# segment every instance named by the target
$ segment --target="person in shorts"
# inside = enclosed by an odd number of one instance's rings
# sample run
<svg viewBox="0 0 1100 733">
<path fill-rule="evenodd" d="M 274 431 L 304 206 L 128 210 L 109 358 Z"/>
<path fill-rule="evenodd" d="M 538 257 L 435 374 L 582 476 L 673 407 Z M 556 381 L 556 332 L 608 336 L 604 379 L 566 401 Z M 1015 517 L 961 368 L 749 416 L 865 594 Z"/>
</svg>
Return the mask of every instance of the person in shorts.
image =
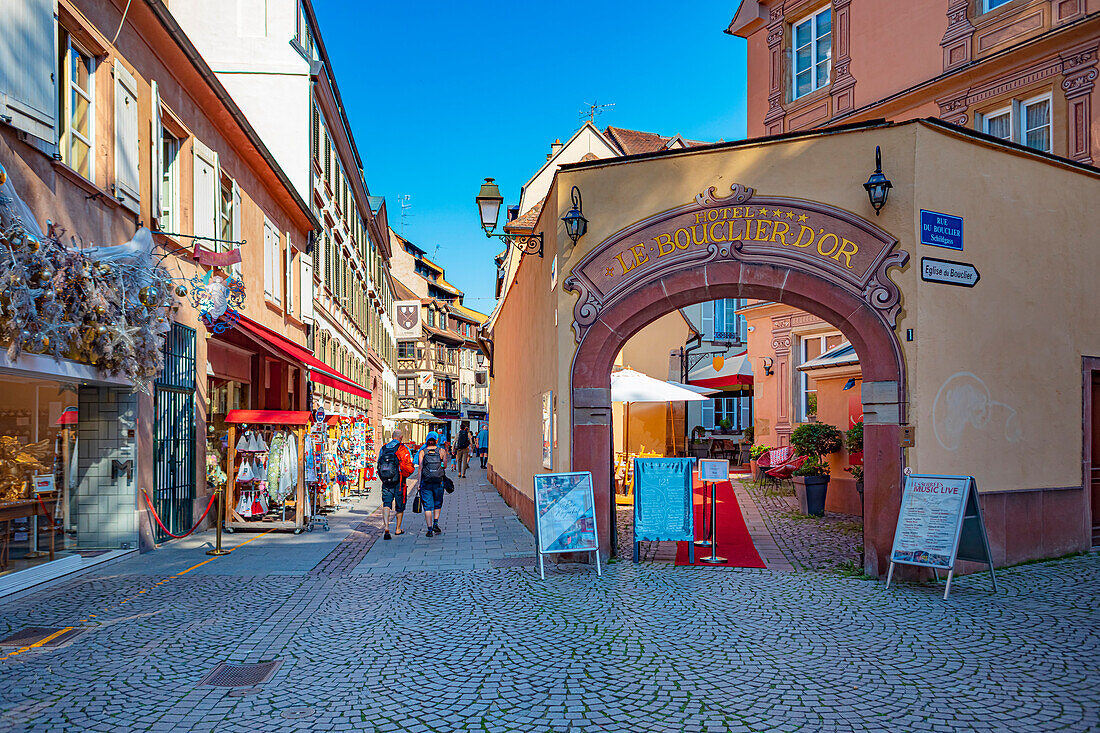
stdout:
<svg viewBox="0 0 1100 733">
<path fill-rule="evenodd" d="M 478 454 L 480 461 L 480 466 L 483 470 L 487 468 L 488 451 L 489 431 L 487 422 L 482 422 L 477 438 L 478 450 Z"/>
<path fill-rule="evenodd" d="M 448 459 L 448 452 L 439 445 L 439 436 L 435 431 L 428 433 L 416 463 L 420 473 L 419 494 L 422 504 L 427 527 L 426 536 L 430 537 L 443 533 L 438 522 L 445 492 L 442 481 Z"/>
<path fill-rule="evenodd" d="M 455 442 L 456 464 L 456 470 L 459 477 L 465 478 L 468 468 L 472 443 L 472 437 L 468 423 L 463 422 L 460 430 Z"/>
<path fill-rule="evenodd" d="M 380 448 L 376 469 L 376 473 L 382 482 L 382 512 L 385 530 L 383 540 L 391 540 L 389 513 L 392 507 L 395 513 L 395 535 L 403 535 L 402 522 L 407 498 L 406 481 L 414 469 L 411 455 L 407 447 L 401 442 L 403 435 L 400 430 L 394 430 L 391 435 L 392 440 Z"/>
</svg>

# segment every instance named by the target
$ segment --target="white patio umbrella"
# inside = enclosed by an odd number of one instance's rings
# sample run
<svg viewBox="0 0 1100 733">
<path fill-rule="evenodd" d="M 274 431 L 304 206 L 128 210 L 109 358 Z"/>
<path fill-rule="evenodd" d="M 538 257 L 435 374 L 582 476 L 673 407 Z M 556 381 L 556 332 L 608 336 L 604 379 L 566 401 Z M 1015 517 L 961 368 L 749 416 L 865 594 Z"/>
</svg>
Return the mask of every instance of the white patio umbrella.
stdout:
<svg viewBox="0 0 1100 733">
<path fill-rule="evenodd" d="M 386 416 L 382 419 L 398 422 L 425 423 L 439 420 L 435 415 L 419 409 L 412 408 Z"/>
<path fill-rule="evenodd" d="M 611 391 L 612 401 L 622 402 L 625 406 L 624 427 L 624 452 L 629 453 L 629 422 L 630 404 L 637 402 L 660 403 L 686 401 L 702 401 L 708 399 L 698 388 L 660 380 L 630 369 L 623 369 L 611 374 Z"/>
</svg>

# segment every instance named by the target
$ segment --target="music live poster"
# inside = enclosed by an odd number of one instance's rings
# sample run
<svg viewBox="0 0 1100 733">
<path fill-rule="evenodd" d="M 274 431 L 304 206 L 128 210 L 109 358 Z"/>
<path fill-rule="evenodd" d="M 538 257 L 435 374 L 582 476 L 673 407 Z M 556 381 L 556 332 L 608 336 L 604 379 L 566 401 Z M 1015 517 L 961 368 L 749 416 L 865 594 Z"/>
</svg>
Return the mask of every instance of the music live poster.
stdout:
<svg viewBox="0 0 1100 733">
<path fill-rule="evenodd" d="M 534 476 L 535 499 L 539 549 L 541 553 L 553 553 L 597 550 L 598 546 L 595 526 L 595 512 L 591 474 L 587 472 L 544 474 Z"/>
<path fill-rule="evenodd" d="M 972 478 L 964 476 L 923 476 L 911 475 L 906 477 L 898 523 L 891 555 L 892 562 L 946 569 L 953 568 L 969 490 Z"/>
</svg>

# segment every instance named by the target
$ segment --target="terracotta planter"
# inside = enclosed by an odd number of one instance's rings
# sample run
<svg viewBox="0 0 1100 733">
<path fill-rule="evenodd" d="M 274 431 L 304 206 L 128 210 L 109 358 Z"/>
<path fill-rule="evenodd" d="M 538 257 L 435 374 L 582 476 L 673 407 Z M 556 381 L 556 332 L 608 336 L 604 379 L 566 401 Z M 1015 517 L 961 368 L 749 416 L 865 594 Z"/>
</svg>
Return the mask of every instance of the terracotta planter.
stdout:
<svg viewBox="0 0 1100 733">
<path fill-rule="evenodd" d="M 756 476 L 757 470 L 757 459 L 750 459 L 749 466 L 750 464 L 750 475 L 753 477 L 754 481 Z"/>
</svg>

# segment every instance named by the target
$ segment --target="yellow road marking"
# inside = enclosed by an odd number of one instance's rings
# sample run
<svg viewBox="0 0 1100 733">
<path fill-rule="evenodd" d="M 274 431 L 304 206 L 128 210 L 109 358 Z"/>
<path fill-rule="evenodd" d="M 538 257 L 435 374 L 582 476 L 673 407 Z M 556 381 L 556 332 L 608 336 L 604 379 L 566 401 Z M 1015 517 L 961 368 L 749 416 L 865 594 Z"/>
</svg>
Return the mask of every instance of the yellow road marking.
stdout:
<svg viewBox="0 0 1100 733">
<path fill-rule="evenodd" d="M 8 654 L 3 657 L 0 657 L 0 659 L 5 659 L 44 645 L 49 642 L 70 631 L 75 627 L 69 626 L 58 631 L 33 644 L 23 647 Z"/>
</svg>

